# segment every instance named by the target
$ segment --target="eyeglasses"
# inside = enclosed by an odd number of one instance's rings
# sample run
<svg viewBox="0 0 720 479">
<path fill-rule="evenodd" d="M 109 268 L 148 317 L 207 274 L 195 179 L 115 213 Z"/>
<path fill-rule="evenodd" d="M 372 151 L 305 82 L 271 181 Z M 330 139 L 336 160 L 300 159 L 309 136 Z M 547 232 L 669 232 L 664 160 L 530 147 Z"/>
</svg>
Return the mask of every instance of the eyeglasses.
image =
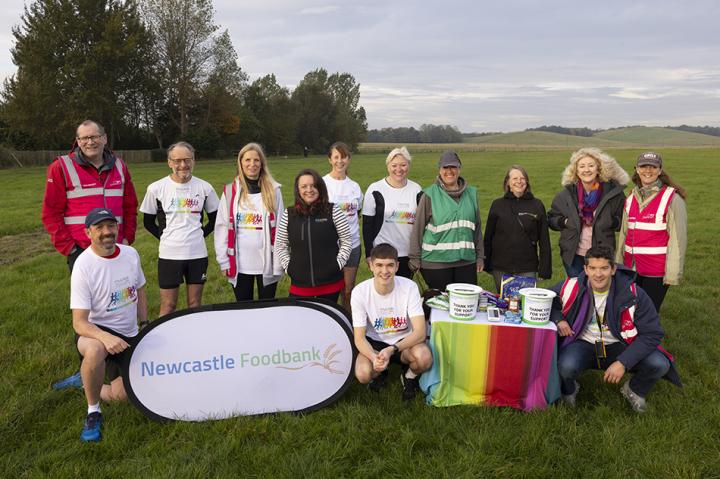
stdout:
<svg viewBox="0 0 720 479">
<path fill-rule="evenodd" d="M 188 165 L 192 163 L 193 159 L 194 158 L 182 158 L 178 159 L 169 159 L 169 161 L 173 163 L 175 165 L 186 164 Z"/>
<path fill-rule="evenodd" d="M 98 140 L 104 136 L 104 134 L 102 135 L 94 135 L 90 136 L 78 137 L 76 138 L 79 143 L 87 143 L 91 141 L 93 142 L 97 142 Z"/>
</svg>

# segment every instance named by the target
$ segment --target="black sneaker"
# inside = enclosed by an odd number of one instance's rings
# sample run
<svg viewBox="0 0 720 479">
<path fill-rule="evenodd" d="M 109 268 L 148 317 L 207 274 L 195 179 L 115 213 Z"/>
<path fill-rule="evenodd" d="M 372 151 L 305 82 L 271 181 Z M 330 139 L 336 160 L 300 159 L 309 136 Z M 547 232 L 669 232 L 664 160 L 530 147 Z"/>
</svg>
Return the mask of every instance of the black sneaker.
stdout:
<svg viewBox="0 0 720 479">
<path fill-rule="evenodd" d="M 388 370 L 386 369 L 379 374 L 376 378 L 372 379 L 368 385 L 368 387 L 371 391 L 378 392 L 386 386 L 388 374 Z"/>
<path fill-rule="evenodd" d="M 403 387 L 402 397 L 404 401 L 409 401 L 414 399 L 417 391 L 419 390 L 419 377 L 411 378 L 406 377 L 405 374 L 401 374 L 401 380 Z"/>
<path fill-rule="evenodd" d="M 88 414 L 81 434 L 81 441 L 86 442 L 96 442 L 101 440 L 101 428 L 103 420 L 102 414 L 99 412 L 95 412 Z"/>
</svg>

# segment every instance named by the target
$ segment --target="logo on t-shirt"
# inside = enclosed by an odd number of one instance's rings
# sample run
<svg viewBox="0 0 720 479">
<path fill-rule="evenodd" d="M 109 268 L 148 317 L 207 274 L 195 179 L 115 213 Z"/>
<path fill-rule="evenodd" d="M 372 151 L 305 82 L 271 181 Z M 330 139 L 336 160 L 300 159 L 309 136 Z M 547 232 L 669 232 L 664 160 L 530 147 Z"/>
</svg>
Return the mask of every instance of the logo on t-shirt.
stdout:
<svg viewBox="0 0 720 479">
<path fill-rule="evenodd" d="M 135 286 L 130 286 L 113 292 L 110 295 L 110 301 L 106 309 L 107 312 L 111 312 L 116 311 L 134 303 L 137 299 L 137 292 Z"/>
<path fill-rule="evenodd" d="M 385 333 L 383 334 L 400 332 L 406 330 L 408 327 L 407 317 L 401 317 L 383 316 L 375 319 L 373 323 L 373 328 L 379 333 Z"/>
<path fill-rule="evenodd" d="M 356 202 L 352 202 L 348 203 L 336 203 L 336 204 L 341 211 L 347 215 L 345 216 L 356 216 L 357 212 L 358 206 Z"/>
<path fill-rule="evenodd" d="M 169 205 L 168 210 L 177 213 L 200 213 L 200 199 L 198 194 L 193 198 L 187 197 L 183 198 L 183 197 L 172 198 Z"/>
<path fill-rule="evenodd" d="M 242 212 L 238 212 L 236 216 L 236 224 L 238 229 L 262 230 L 262 221 L 263 219 L 262 214 L 258 213 Z"/>
<path fill-rule="evenodd" d="M 407 224 L 412 225 L 415 221 L 415 212 L 393 210 L 384 222 L 390 223 L 403 224 Z"/>
</svg>

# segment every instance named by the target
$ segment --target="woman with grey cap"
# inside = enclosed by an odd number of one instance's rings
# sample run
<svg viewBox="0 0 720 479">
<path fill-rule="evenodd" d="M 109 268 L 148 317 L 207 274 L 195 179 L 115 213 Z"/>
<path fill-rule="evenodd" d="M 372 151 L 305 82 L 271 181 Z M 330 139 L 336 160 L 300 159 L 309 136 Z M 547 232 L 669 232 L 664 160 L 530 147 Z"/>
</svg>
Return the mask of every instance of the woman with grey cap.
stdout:
<svg viewBox="0 0 720 479">
<path fill-rule="evenodd" d="M 635 171 L 632 177 L 635 186 L 626 200 L 616 254 L 616 263 L 621 263 L 637 272 L 636 282 L 651 298 L 658 312 L 670 285 L 677 285 L 682 279 L 687 238 L 687 215 L 684 199 L 686 195 L 685 190 L 673 181 L 664 169 L 661 155 L 653 152 L 647 152 L 638 156 Z"/>
<path fill-rule="evenodd" d="M 408 255 L 410 238 L 413 225 L 415 221 L 417 204 L 422 193 L 420 185 L 407 178 L 412 158 L 408 150 L 404 147 L 393 149 L 386 158 L 386 164 L 388 175 L 384 178 L 369 185 L 365 193 L 363 201 L 363 217 L 362 232 L 366 258 L 370 259 L 370 254 L 374 246 L 383 243 L 389 243 L 398 250 L 399 267 L 397 275 L 412 279 L 413 273 L 408 266 Z"/>
<path fill-rule="evenodd" d="M 477 274 L 484 269 L 484 250 L 481 227 L 481 222 L 475 188 L 467 185 L 466 181 L 460 176 L 461 162 L 455 151 L 444 151 L 438 163 L 439 172 L 435 182 L 424 190 L 418 206 L 415 223 L 412 232 L 409 257 L 411 269 L 420 271 L 429 287 L 444 291 L 448 284 L 457 282 L 477 284 Z"/>
</svg>

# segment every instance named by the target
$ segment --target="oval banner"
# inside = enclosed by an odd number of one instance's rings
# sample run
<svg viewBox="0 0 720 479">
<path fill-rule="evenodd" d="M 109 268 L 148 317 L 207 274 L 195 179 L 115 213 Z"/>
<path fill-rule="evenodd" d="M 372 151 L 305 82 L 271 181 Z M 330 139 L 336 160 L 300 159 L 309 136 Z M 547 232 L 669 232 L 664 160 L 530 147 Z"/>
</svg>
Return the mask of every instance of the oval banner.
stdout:
<svg viewBox="0 0 720 479">
<path fill-rule="evenodd" d="M 345 392 L 352 378 L 355 354 L 351 324 L 346 312 L 335 303 L 288 298 L 283 299 L 214 305 L 176 312 L 159 319 L 141 331 L 123 368 L 124 384 L 130 400 L 149 417 L 158 420 L 204 421 L 238 416 L 283 412 L 307 412 L 323 407 L 335 401 Z"/>
</svg>

